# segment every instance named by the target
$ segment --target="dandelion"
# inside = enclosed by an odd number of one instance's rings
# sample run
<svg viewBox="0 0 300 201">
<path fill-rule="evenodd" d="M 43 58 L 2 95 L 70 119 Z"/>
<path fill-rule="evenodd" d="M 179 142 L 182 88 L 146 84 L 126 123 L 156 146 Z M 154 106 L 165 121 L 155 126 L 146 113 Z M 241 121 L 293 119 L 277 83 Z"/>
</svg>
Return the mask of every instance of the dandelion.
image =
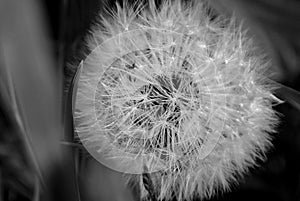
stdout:
<svg viewBox="0 0 300 201">
<path fill-rule="evenodd" d="M 151 194 L 162 200 L 169 200 L 175 197 L 179 200 L 189 200 L 196 196 L 202 198 L 208 198 L 217 192 L 227 190 L 230 184 L 255 164 L 256 158 L 261 158 L 270 146 L 270 133 L 274 131 L 277 118 L 272 106 L 279 101 L 272 93 L 274 87 L 264 78 L 270 64 L 265 55 L 254 46 L 252 41 L 233 17 L 229 18 L 213 15 L 210 7 L 203 1 L 182 2 L 178 0 L 165 0 L 159 7 L 151 0 L 146 6 L 141 3 L 117 5 L 116 11 L 110 11 L 110 17 L 101 17 L 99 26 L 95 26 L 87 42 L 91 52 L 79 66 L 74 94 L 74 111 L 75 130 L 87 150 L 99 161 L 108 167 L 127 174 L 130 179 L 140 183 L 142 199 L 147 200 Z M 151 181 L 151 193 L 142 177 L 145 173 Z"/>
</svg>

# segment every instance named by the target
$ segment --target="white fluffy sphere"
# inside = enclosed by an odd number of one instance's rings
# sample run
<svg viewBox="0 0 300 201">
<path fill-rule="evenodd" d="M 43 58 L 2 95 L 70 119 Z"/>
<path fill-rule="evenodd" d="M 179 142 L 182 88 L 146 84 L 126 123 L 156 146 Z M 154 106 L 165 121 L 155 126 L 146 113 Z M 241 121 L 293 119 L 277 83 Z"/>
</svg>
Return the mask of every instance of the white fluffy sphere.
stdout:
<svg viewBox="0 0 300 201">
<path fill-rule="evenodd" d="M 263 74 L 270 64 L 263 54 L 255 48 L 251 39 L 247 38 L 241 27 L 235 20 L 211 15 L 206 3 L 200 2 L 183 3 L 178 0 L 165 0 L 159 8 L 155 7 L 154 0 L 150 0 L 148 5 L 136 4 L 131 6 L 127 3 L 117 7 L 116 11 L 112 11 L 110 17 L 101 17 L 99 26 L 94 27 L 87 43 L 91 52 L 80 65 L 74 97 L 74 117 L 76 132 L 89 152 L 99 161 L 110 168 L 124 173 L 141 175 L 147 171 L 154 185 L 154 194 L 160 199 L 170 199 L 175 196 L 178 200 L 189 199 L 195 196 L 209 197 L 218 190 L 227 189 L 230 181 L 233 181 L 255 163 L 255 158 L 261 157 L 270 145 L 270 135 L 277 121 L 272 105 L 277 100 L 272 94 L 272 86 L 266 82 Z M 143 198 L 147 198 L 147 192 L 141 184 Z"/>
</svg>

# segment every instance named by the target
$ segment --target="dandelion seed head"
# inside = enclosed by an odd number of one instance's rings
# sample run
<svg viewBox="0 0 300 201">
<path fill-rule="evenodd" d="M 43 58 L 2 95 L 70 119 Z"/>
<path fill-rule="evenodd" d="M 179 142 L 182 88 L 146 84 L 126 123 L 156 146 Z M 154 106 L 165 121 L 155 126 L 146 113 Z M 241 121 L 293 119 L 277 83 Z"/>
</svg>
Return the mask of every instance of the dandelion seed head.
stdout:
<svg viewBox="0 0 300 201">
<path fill-rule="evenodd" d="M 111 18 L 102 17 L 99 27 L 95 26 L 87 43 L 92 51 L 81 64 L 78 71 L 78 82 L 74 97 L 74 119 L 76 132 L 87 149 L 98 161 L 117 171 L 138 175 L 144 173 L 146 166 L 156 187 L 155 192 L 159 199 L 168 200 L 175 196 L 178 200 L 191 199 L 195 196 L 207 198 L 219 191 L 223 191 L 229 188 L 229 184 L 254 164 L 257 157 L 261 158 L 270 145 L 270 133 L 274 131 L 277 118 L 271 104 L 278 101 L 272 93 L 272 87 L 264 78 L 264 70 L 269 64 L 263 54 L 258 54 L 252 40 L 246 37 L 245 33 L 233 18 L 227 19 L 221 16 L 215 19 L 209 14 L 207 4 L 201 1 L 197 2 L 183 3 L 178 0 L 165 0 L 159 8 L 154 5 L 154 0 L 150 0 L 147 6 L 137 3 L 133 7 L 126 3 L 122 6 L 118 5 L 116 11 L 111 11 Z M 147 199 L 147 193 L 141 184 L 143 198 Z M 142 181 L 139 176 L 137 182 Z"/>
</svg>

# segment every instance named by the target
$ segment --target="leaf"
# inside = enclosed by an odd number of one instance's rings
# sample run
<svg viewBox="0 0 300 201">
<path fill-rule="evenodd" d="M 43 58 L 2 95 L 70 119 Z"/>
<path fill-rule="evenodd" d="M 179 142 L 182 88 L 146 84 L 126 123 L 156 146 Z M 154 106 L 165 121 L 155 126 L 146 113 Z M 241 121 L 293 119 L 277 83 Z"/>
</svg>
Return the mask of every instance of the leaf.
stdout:
<svg viewBox="0 0 300 201">
<path fill-rule="evenodd" d="M 278 96 L 282 99 L 287 101 L 288 102 L 300 111 L 300 92 L 293 89 L 287 86 L 281 84 L 277 82 L 276 83 L 276 84 L 278 87 L 277 91 L 276 89 L 277 95 Z"/>
<path fill-rule="evenodd" d="M 26 147 L 30 154 L 32 162 L 39 175 L 40 180 L 47 175 L 48 170 L 57 162 L 61 155 L 59 141 L 62 132 L 61 101 L 61 76 L 55 71 L 53 59 L 51 55 L 50 48 L 45 32 L 44 22 L 38 6 L 35 1 L 31 0 L 25 2 L 14 0 L 5 0 L 0 2 L 0 19 L 1 29 L 0 31 L 1 47 L 10 82 L 8 83 L 12 106 L 15 110 L 15 115 L 22 130 L 23 138 L 26 143 Z"/>
</svg>

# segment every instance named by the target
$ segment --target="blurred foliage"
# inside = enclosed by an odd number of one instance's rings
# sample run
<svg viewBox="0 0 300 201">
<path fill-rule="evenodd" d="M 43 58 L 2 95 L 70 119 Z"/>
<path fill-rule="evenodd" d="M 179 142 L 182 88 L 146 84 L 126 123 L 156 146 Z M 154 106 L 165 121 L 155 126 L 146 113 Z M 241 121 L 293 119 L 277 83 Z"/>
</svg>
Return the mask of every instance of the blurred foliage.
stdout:
<svg viewBox="0 0 300 201">
<path fill-rule="evenodd" d="M 29 0 L 25 1 L 11 0 L 0 0 L 0 127 L 1 131 L 0 140 L 0 201 L 33 200 L 138 200 L 138 189 L 130 191 L 124 187 L 124 182 L 120 174 L 106 168 L 92 159 L 80 144 L 74 141 L 72 118 L 71 98 L 70 94 L 63 94 L 64 74 L 74 75 L 74 72 L 67 72 L 65 68 L 68 61 L 83 59 L 81 53 L 84 48 L 84 37 L 95 20 L 96 13 L 104 11 L 103 0 Z M 298 162 L 300 158 L 300 111 L 296 109 L 300 102 L 299 94 L 300 86 L 300 0 L 210 0 L 211 5 L 223 14 L 235 12 L 241 19 L 245 19 L 245 23 L 261 47 L 268 51 L 276 63 L 274 70 L 277 74 L 277 80 L 288 87 L 282 86 L 278 94 L 282 99 L 292 102 L 276 106 L 276 110 L 282 114 L 282 121 L 278 128 L 278 134 L 274 136 L 274 147 L 267 155 L 267 161 L 260 161 L 258 167 L 251 170 L 242 182 L 233 186 L 233 191 L 214 198 L 211 200 L 270 200 L 293 201 L 300 200 L 300 166 Z M 105 2 L 112 7 L 113 1 Z"/>
</svg>

